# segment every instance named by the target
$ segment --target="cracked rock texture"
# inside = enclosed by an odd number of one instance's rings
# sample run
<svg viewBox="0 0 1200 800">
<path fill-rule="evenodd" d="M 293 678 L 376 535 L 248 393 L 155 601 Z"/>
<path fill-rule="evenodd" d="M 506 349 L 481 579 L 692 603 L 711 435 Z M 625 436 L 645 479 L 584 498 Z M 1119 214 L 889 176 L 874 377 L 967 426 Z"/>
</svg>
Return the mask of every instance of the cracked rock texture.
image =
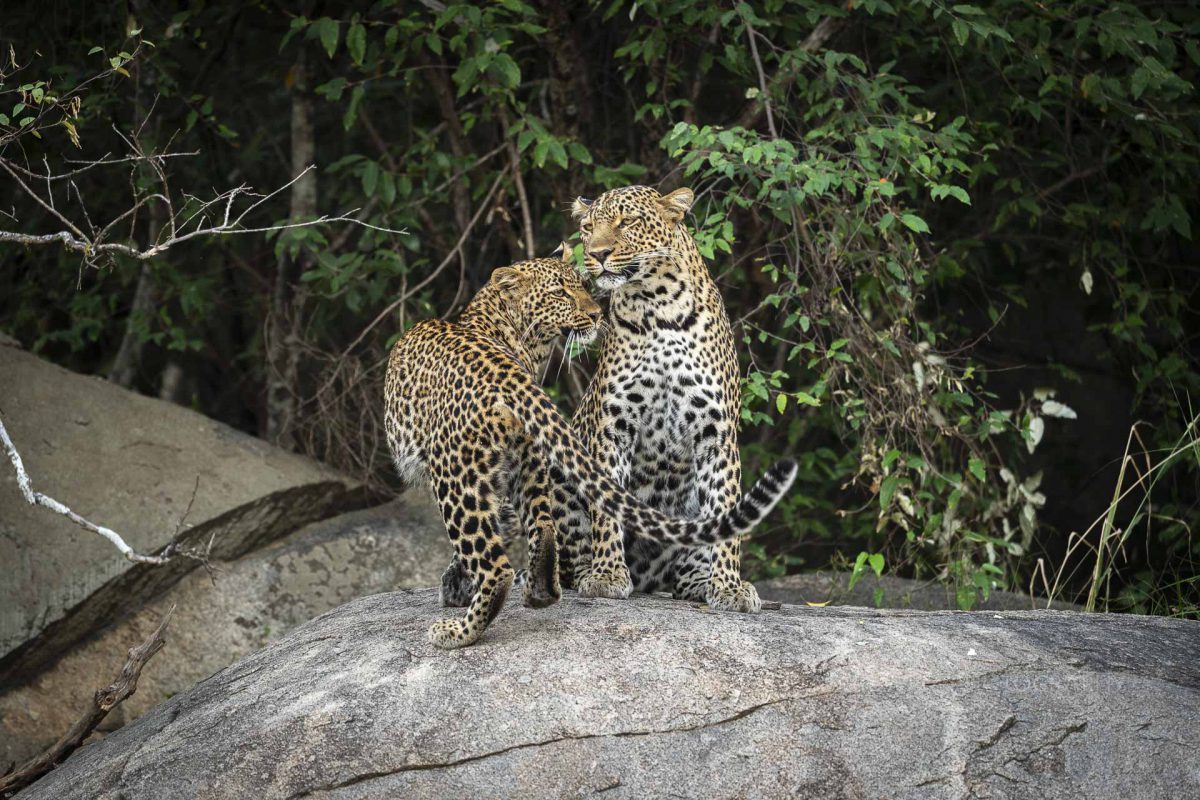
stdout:
<svg viewBox="0 0 1200 800">
<path fill-rule="evenodd" d="M 566 596 L 558 606 L 534 612 L 511 602 L 478 646 L 451 652 L 435 651 L 425 640 L 427 625 L 443 614 L 431 589 L 363 597 L 323 615 L 84 750 L 19 796 L 28 800 L 74 798 L 286 798 L 605 797 L 910 798 L 1200 798 L 1200 623 L 1167 619 L 1045 611 L 956 613 L 789 607 L 752 616 L 717 612 L 653 596 L 614 601 Z"/>
<path fill-rule="evenodd" d="M 359 596 L 401 588 L 436 585 L 451 553 L 442 522 L 426 491 L 411 491 L 394 502 L 313 523 L 280 541 L 230 562 L 218 562 L 215 586 L 204 569 L 195 570 L 144 607 L 72 649 L 32 681 L 0 692 L 0 765 L 23 762 L 46 749 L 75 721 L 95 690 L 110 683 L 129 649 L 145 641 L 171 606 L 177 607 L 169 630 L 170 646 L 163 649 L 144 673 L 135 694 L 119 706 L 102 722 L 102 731 L 113 731 L 220 669 L 276 640 L 299 624 Z"/>
<path fill-rule="evenodd" d="M 353 481 L 310 460 L 283 451 L 187 409 L 130 392 L 98 378 L 74 374 L 13 347 L 0 347 L 0 413 L 33 481 L 34 489 L 52 496 L 90 520 L 118 531 L 136 551 L 153 554 L 172 541 L 201 549 L 212 539 L 215 559 L 233 559 L 315 520 L 365 505 L 370 498 Z M 107 623 L 132 612 L 196 567 L 197 561 L 181 557 L 164 566 L 136 565 L 124 559 L 111 544 L 48 510 L 27 505 L 17 489 L 14 470 L 0 454 L 0 686 L 28 681 L 57 657 Z"/>
</svg>

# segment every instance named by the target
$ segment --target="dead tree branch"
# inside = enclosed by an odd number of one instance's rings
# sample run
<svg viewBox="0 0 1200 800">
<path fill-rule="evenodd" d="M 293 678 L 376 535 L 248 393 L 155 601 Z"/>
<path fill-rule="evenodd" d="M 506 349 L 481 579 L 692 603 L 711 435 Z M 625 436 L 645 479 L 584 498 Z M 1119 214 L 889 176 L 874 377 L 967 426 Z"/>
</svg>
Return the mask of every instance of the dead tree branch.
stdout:
<svg viewBox="0 0 1200 800">
<path fill-rule="evenodd" d="M 175 551 L 174 544 L 170 545 L 158 556 L 141 555 L 132 549 L 117 532 L 103 526 L 90 522 L 57 500 L 44 494 L 33 490 L 31 480 L 25 469 L 20 455 L 10 437 L 1 419 L 0 421 L 0 439 L 16 472 L 18 487 L 26 501 L 32 505 L 44 507 L 66 517 L 79 526 L 109 540 L 130 562 L 158 565 L 163 564 L 170 560 Z"/>
<path fill-rule="evenodd" d="M 338 223 L 352 224 L 386 233 L 403 234 L 407 232 L 373 225 L 354 216 L 360 209 L 356 208 L 337 215 L 323 215 L 312 219 L 255 227 L 245 227 L 247 217 L 315 169 L 311 164 L 282 186 L 266 194 L 257 193 L 245 185 L 235 187 L 204 201 L 185 193 L 185 210 L 176 211 L 169 197 L 159 192 L 139 198 L 135 205 L 93 234 L 87 234 L 56 209 L 20 177 L 18 165 L 0 157 L 0 167 L 17 185 L 21 193 L 27 195 L 62 224 L 64 229 L 43 235 L 0 230 L 0 241 L 34 246 L 60 244 L 68 250 L 81 253 L 88 264 L 93 266 L 98 256 L 118 254 L 142 261 L 148 260 L 183 242 L 200 237 L 279 232 L 290 229 Z M 148 202 L 159 202 L 166 205 L 171 214 L 164 229 L 169 235 L 148 245 L 105 240 L 114 227 Z M 249 204 L 239 208 L 238 201 L 251 200 Z M 146 159 L 152 161 L 165 155 Z"/>
<path fill-rule="evenodd" d="M 113 708 L 135 693 L 140 675 L 145 665 L 165 645 L 165 634 L 175 607 L 171 607 L 157 628 L 145 642 L 129 650 L 127 660 L 111 684 L 97 691 L 92 698 L 91 704 L 77 721 L 47 751 L 0 778 L 0 796 L 14 793 L 32 783 L 55 767 L 77 749 Z"/>
</svg>

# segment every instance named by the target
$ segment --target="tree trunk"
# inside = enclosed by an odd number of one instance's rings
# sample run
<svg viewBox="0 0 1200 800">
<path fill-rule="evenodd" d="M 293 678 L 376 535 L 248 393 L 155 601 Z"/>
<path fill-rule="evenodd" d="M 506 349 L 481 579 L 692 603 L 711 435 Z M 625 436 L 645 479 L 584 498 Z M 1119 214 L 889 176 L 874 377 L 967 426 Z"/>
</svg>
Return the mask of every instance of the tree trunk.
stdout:
<svg viewBox="0 0 1200 800">
<path fill-rule="evenodd" d="M 294 427 L 299 358 L 298 335 L 304 297 L 297 292 L 299 278 L 308 262 L 305 255 L 293 260 L 285 252 L 278 258 L 268 327 L 267 346 L 267 412 L 266 439 L 282 447 L 293 450 L 296 445 Z M 312 96 L 309 91 L 306 58 L 302 50 L 292 68 L 291 171 L 294 177 L 314 163 L 315 151 Z M 315 217 L 317 209 L 317 179 L 313 170 L 292 185 L 290 201 L 290 220 L 297 220 Z"/>
<path fill-rule="evenodd" d="M 151 316 L 158 302 L 158 295 L 150 265 L 147 261 L 141 267 L 133 302 L 119 349 L 107 376 L 108 380 L 125 388 L 130 388 L 136 376 L 146 342 L 136 331 L 136 323 Z M 155 226 L 152 222 L 151 227 L 151 235 L 156 235 Z"/>
</svg>

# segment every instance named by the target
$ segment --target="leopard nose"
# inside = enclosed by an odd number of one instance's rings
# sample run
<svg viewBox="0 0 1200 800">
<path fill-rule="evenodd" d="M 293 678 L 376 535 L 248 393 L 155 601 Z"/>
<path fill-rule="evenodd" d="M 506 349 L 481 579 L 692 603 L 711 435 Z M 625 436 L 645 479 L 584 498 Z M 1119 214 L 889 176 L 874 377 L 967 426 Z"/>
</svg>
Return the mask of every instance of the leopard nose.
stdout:
<svg viewBox="0 0 1200 800">
<path fill-rule="evenodd" d="M 590 250 L 589 254 L 595 258 L 602 266 L 610 254 L 611 254 L 612 250 L 610 247 L 609 249 L 602 249 Z"/>
<path fill-rule="evenodd" d="M 602 319 L 602 310 L 598 307 L 588 312 L 589 317 L 594 324 L 599 324 Z"/>
</svg>

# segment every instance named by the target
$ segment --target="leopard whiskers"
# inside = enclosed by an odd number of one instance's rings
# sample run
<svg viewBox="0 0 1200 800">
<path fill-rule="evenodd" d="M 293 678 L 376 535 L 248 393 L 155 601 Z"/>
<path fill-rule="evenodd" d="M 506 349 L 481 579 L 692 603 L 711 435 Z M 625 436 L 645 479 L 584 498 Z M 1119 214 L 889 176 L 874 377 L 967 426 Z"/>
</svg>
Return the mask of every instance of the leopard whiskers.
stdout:
<svg viewBox="0 0 1200 800">
<path fill-rule="evenodd" d="M 605 269 L 609 272 L 619 273 L 631 267 L 641 268 L 648 260 L 666 257 L 676 261 L 682 259 L 684 254 L 672 247 L 658 247 L 630 255 L 619 261 L 607 262 Z"/>
<path fill-rule="evenodd" d="M 575 336 L 575 332 L 570 330 L 564 344 L 564 357 L 559 359 L 559 366 L 556 372 L 555 383 L 557 383 L 560 378 L 564 362 L 567 362 L 567 370 L 569 375 L 570 370 L 569 365 L 572 346 Z"/>
</svg>

